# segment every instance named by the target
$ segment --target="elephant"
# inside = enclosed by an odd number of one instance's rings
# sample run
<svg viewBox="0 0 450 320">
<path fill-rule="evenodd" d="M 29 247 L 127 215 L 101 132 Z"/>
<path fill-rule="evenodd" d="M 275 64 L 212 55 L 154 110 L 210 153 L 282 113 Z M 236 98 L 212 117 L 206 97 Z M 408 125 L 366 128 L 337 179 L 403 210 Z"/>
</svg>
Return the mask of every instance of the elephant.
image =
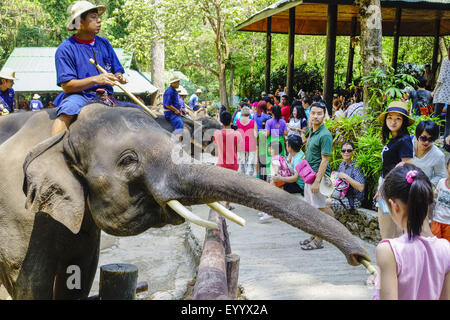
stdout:
<svg viewBox="0 0 450 320">
<path fill-rule="evenodd" d="M 188 133 L 191 141 L 189 150 L 187 142 L 185 145 L 185 151 L 189 153 L 193 157 L 198 160 L 199 156 L 202 152 L 206 152 L 215 155 L 215 148 L 210 148 L 213 144 L 213 137 L 215 130 L 222 129 L 223 127 L 218 121 L 213 118 L 209 117 L 205 117 L 199 118 L 194 121 L 183 117 L 182 119 L 183 121 L 186 134 Z M 159 115 L 155 120 L 162 128 L 170 132 L 173 132 L 173 127 L 169 121 L 164 118 L 166 117 Z"/>
<path fill-rule="evenodd" d="M 169 224 L 177 225 L 186 222 L 169 204 L 175 200 L 185 206 L 213 203 L 219 201 L 229 201 L 257 209 L 307 232 L 325 239 L 340 249 L 350 265 L 359 265 L 359 257 L 370 261 L 369 254 L 341 223 L 316 209 L 304 201 L 261 180 L 227 169 L 199 162 L 184 153 L 181 162 L 174 155 L 180 154 L 176 140 L 150 116 L 140 109 L 128 107 L 111 107 L 98 103 L 85 105 L 68 130 L 51 137 L 52 124 L 56 116 L 56 110 L 49 109 L 27 114 L 12 115 L 0 118 L 0 128 L 9 127 L 0 135 L 6 138 L 0 143 L 0 172 L 2 179 L 0 190 L 0 281 L 13 299 L 87 299 L 96 272 L 99 256 L 100 231 L 117 236 L 131 236 L 139 234 L 150 228 L 159 228 Z M 66 284 L 71 274 L 66 271 L 72 266 L 78 266 L 81 271 L 81 286 L 70 289 Z"/>
</svg>

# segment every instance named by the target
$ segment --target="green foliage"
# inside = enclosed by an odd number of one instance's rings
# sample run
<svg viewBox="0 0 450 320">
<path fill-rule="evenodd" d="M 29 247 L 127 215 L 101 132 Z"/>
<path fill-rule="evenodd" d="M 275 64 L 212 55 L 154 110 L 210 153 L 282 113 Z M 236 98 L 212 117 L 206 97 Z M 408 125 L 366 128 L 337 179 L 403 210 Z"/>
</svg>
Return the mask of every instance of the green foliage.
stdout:
<svg viewBox="0 0 450 320">
<path fill-rule="evenodd" d="M 299 63 L 294 68 L 294 84 L 293 89 L 296 94 L 301 89 L 308 91 L 312 91 L 323 86 L 322 85 L 323 79 L 320 70 L 313 66 L 310 66 L 306 63 Z M 246 97 L 249 97 L 252 101 L 260 96 L 261 92 L 265 90 L 265 72 L 260 72 L 264 74 L 252 83 L 247 82 L 242 85 L 241 94 Z M 287 72 L 287 65 L 282 63 L 278 68 L 271 72 L 270 91 L 275 92 L 279 85 L 286 86 Z"/>
<path fill-rule="evenodd" d="M 358 166 L 360 166 L 366 178 L 367 189 L 366 198 L 366 206 L 374 195 L 382 165 L 381 154 L 383 146 L 381 142 L 381 125 L 376 117 L 369 114 L 361 116 L 354 116 L 351 118 L 341 118 L 327 121 L 326 126 L 330 131 L 334 137 L 333 144 L 333 152 L 330 159 L 330 165 L 333 170 L 338 170 L 339 164 L 343 161 L 340 149 L 343 142 L 352 142 L 356 148 L 354 155 Z"/>
<path fill-rule="evenodd" d="M 356 164 L 360 167 L 366 178 L 367 192 L 366 191 L 365 207 L 371 208 L 372 204 L 371 200 L 375 194 L 379 178 L 382 168 L 382 159 L 381 155 L 383 147 L 381 139 L 381 133 L 382 125 L 377 116 L 370 114 L 366 114 L 362 116 L 354 116 L 351 118 L 341 118 L 327 121 L 326 126 L 333 136 L 333 151 L 330 158 L 330 165 L 333 170 L 337 170 L 340 164 L 343 160 L 340 150 L 343 142 L 351 142 L 356 146 L 355 153 Z M 415 117 L 415 123 L 408 127 L 409 134 L 414 135 L 417 126 L 421 121 L 430 120 L 440 124 L 443 120 L 426 116 Z"/>
<path fill-rule="evenodd" d="M 363 77 L 360 86 L 367 84 L 370 97 L 368 108 L 369 112 L 373 114 L 378 114 L 384 110 L 386 106 L 393 101 L 398 100 L 402 98 L 402 90 L 406 87 L 414 87 L 418 80 L 408 74 L 402 74 L 398 73 L 396 74 L 392 68 L 388 68 L 388 70 L 386 71 L 378 69 L 370 73 L 370 75 Z"/>
</svg>

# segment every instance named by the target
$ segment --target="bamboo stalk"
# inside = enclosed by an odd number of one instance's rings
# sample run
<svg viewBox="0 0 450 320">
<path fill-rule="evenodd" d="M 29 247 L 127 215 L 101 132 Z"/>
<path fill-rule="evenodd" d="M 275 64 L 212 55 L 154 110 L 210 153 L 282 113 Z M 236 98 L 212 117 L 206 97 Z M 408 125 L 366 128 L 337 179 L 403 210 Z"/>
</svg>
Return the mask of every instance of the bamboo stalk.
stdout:
<svg viewBox="0 0 450 320">
<path fill-rule="evenodd" d="M 114 84 L 120 88 L 123 91 L 136 103 L 141 107 L 155 119 L 157 118 L 157 115 L 141 102 L 135 95 L 130 92 L 127 91 L 120 83 L 116 82 Z M 102 73 L 107 75 L 107 71 L 105 70 L 99 65 L 95 63 L 94 58 L 93 60 L 92 58 L 88 60 Z"/>
<path fill-rule="evenodd" d="M 359 261 L 369 272 L 371 274 L 374 276 L 377 276 L 377 272 L 375 268 L 366 260 L 362 258 L 360 258 Z"/>
</svg>

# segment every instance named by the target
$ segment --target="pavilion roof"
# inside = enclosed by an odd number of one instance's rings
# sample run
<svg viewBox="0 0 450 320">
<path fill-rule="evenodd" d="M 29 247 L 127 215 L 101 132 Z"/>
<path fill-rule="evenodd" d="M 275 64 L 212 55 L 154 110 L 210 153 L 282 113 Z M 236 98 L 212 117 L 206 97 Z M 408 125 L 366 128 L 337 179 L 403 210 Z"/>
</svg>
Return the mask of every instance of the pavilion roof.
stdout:
<svg viewBox="0 0 450 320">
<path fill-rule="evenodd" d="M 57 85 L 55 59 L 56 47 L 25 47 L 21 48 L 15 48 L 9 57 L 4 66 L 13 69 L 16 73 L 17 79 L 13 87 L 16 92 L 28 92 L 37 93 L 54 92 L 52 93 L 62 92 L 62 88 Z M 151 94 L 158 90 L 141 72 L 130 69 L 132 56 L 126 53 L 124 49 L 115 47 L 115 51 L 120 61 L 126 72 L 125 77 L 128 79 L 129 83 L 123 86 L 128 91 L 137 94 L 145 93 L 147 92 Z M 115 93 L 123 93 L 122 89 L 115 87 L 114 89 Z"/>
<path fill-rule="evenodd" d="M 337 36 L 350 36 L 352 18 L 356 17 L 357 21 L 356 34 L 360 34 L 359 7 L 351 0 L 332 1 L 328 0 L 282 0 L 258 12 L 242 23 L 236 26 L 236 30 L 242 31 L 261 32 L 267 32 L 267 18 L 272 17 L 272 33 L 288 33 L 289 27 L 289 9 L 295 7 L 296 13 L 295 33 L 306 35 L 326 35 L 327 23 L 327 12 L 329 3 L 338 3 Z M 392 36 L 394 32 L 394 24 L 397 6 L 402 8 L 399 36 L 434 36 L 436 19 L 440 18 L 440 36 L 450 35 L 450 0 L 381 0 L 382 30 L 384 36 Z"/>
</svg>

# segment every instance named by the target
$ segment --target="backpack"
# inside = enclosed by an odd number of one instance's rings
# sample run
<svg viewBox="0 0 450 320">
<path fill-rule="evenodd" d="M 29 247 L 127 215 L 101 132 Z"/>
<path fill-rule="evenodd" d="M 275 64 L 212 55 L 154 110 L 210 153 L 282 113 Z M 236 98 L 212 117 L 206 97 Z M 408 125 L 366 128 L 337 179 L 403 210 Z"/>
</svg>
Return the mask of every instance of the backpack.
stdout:
<svg viewBox="0 0 450 320">
<path fill-rule="evenodd" d="M 291 171 L 290 173 L 289 167 L 285 158 L 281 156 L 276 156 L 271 159 L 273 160 L 278 160 L 280 163 L 279 175 L 282 177 L 287 177 L 291 176 Z"/>
<path fill-rule="evenodd" d="M 420 113 L 419 115 L 431 116 L 434 112 L 432 105 L 433 104 L 429 102 L 426 95 L 422 94 L 419 94 L 422 92 L 416 91 L 415 92 L 415 96 L 417 97 L 417 101 L 415 107 L 415 109 L 419 111 Z"/>
<path fill-rule="evenodd" d="M 337 176 L 338 172 L 334 171 L 333 171 L 331 175 L 333 183 L 334 189 L 333 193 L 332 193 L 331 197 L 338 200 L 342 200 L 346 195 L 349 190 L 350 186 L 348 182 L 342 179 L 337 178 Z"/>
<path fill-rule="evenodd" d="M 434 112 L 433 108 L 431 104 L 421 107 L 419 105 L 419 108 L 421 115 L 430 116 L 434 113 Z"/>
</svg>

